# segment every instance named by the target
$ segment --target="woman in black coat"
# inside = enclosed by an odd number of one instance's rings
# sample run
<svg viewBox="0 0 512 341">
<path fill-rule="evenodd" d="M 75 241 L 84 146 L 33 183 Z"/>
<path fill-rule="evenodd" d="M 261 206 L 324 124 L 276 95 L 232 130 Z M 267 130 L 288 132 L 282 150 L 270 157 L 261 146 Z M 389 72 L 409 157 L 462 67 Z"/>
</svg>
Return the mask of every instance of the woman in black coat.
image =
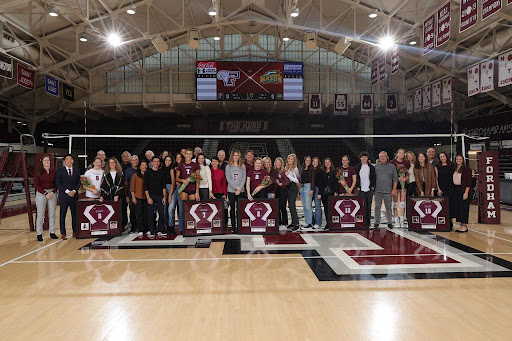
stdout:
<svg viewBox="0 0 512 341">
<path fill-rule="evenodd" d="M 453 176 L 454 170 L 454 166 L 446 153 L 442 152 L 439 155 L 439 162 L 436 166 L 438 171 L 438 196 L 448 197 L 448 203 L 450 219 L 450 226 L 452 229 L 453 225 L 452 219 L 455 218 L 454 188 Z"/>
<path fill-rule="evenodd" d="M 110 158 L 107 163 L 105 169 L 101 186 L 101 190 L 100 201 L 107 200 L 112 200 L 116 202 L 120 200 L 120 198 L 124 196 L 124 180 L 122 169 L 117 159 L 115 158 Z"/>
<path fill-rule="evenodd" d="M 323 163 L 321 175 L 318 179 L 321 182 L 316 185 L 319 189 L 319 194 L 317 194 L 321 196 L 322 203 L 324 207 L 324 212 L 326 219 L 326 224 L 325 229 L 329 228 L 328 203 L 328 197 L 333 196 L 338 187 L 338 184 L 336 176 L 336 171 L 330 158 L 325 158 Z"/>
</svg>

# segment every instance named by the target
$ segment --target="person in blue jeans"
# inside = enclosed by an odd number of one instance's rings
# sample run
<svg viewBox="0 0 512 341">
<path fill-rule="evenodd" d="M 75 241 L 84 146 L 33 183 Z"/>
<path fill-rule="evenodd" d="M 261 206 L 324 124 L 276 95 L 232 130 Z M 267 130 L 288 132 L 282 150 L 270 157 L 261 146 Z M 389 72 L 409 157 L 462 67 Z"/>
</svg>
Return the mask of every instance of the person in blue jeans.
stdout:
<svg viewBox="0 0 512 341">
<path fill-rule="evenodd" d="M 313 199 L 315 204 L 314 217 L 314 224 L 313 229 L 320 229 L 322 225 L 322 203 L 319 185 L 321 183 L 322 171 L 320 165 L 320 161 L 318 157 L 314 157 L 312 160 L 312 166 L 314 170 L 315 177 L 314 184 L 315 182 Z"/>
<path fill-rule="evenodd" d="M 314 169 L 311 164 L 312 160 L 310 156 L 305 156 L 303 166 L 301 170 L 300 179 L 301 186 L 300 191 L 300 196 L 303 207 L 305 220 L 305 224 L 302 225 L 301 229 L 310 229 L 313 227 L 312 222 L 312 200 L 314 192 L 314 184 L 315 178 Z"/>
<path fill-rule="evenodd" d="M 174 191 L 170 192 L 167 188 L 169 194 L 168 203 L 169 201 L 168 210 L 168 225 L 174 232 L 176 207 L 178 207 L 178 211 L 179 231 L 182 233 L 184 225 L 183 208 L 183 203 L 178 192 L 179 186 L 177 186 L 175 181 Z M 184 161 L 184 157 L 181 153 L 177 153 L 175 159 L 174 170 L 174 174 L 176 174 L 176 169 L 178 165 Z"/>
</svg>

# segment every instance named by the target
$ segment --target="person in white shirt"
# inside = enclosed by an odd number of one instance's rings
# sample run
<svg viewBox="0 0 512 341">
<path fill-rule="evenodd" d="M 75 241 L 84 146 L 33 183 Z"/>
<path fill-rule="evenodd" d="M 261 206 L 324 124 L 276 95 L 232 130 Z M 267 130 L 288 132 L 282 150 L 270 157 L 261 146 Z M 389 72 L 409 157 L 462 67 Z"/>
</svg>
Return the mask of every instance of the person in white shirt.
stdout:
<svg viewBox="0 0 512 341">
<path fill-rule="evenodd" d="M 103 160 L 97 156 L 93 163 L 93 167 L 85 172 L 84 176 L 88 178 L 89 182 L 93 187 L 82 186 L 86 190 L 85 194 L 86 198 L 93 199 L 99 199 L 101 191 L 101 185 L 104 171 L 101 167 Z"/>
<path fill-rule="evenodd" d="M 197 146 L 197 147 L 194 148 L 194 152 L 193 152 L 195 157 L 192 160 L 192 162 L 198 163 L 198 161 L 197 160 L 199 155 L 202 154 L 204 157 L 204 153 L 203 155 L 202 152 L 201 148 Z M 211 161 L 207 158 L 205 156 L 205 163 L 208 167 L 209 166 L 211 165 Z"/>
<path fill-rule="evenodd" d="M 356 187 L 358 190 L 358 195 L 364 198 L 365 216 L 365 221 L 366 227 L 370 227 L 371 208 L 373 199 L 373 192 L 375 187 L 376 181 L 376 177 L 375 168 L 369 161 L 369 156 L 367 152 L 362 152 L 360 155 L 360 163 L 355 168 L 356 174 L 357 176 Z"/>
<path fill-rule="evenodd" d="M 200 172 L 201 180 L 199 184 L 199 189 L 200 199 L 203 200 L 214 199 L 215 197 L 212 191 L 212 185 L 211 170 L 206 163 L 204 154 L 200 153 L 197 157 L 197 160 L 200 167 Z"/>
<path fill-rule="evenodd" d="M 287 158 L 285 169 L 285 175 L 289 178 L 290 182 L 287 188 L 288 190 L 288 204 L 291 215 L 292 223 L 287 227 L 292 229 L 292 231 L 298 231 L 300 227 L 299 224 L 299 220 L 296 208 L 296 203 L 298 192 L 298 187 L 300 176 L 299 171 L 297 167 L 297 158 L 295 154 L 290 154 Z"/>
</svg>

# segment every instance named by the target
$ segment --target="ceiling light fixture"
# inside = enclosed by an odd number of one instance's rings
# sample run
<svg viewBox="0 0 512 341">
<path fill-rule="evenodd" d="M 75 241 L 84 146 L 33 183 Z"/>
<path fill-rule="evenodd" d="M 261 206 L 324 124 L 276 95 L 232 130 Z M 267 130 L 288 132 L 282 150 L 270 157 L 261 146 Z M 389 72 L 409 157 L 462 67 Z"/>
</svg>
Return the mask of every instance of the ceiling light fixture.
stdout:
<svg viewBox="0 0 512 341">
<path fill-rule="evenodd" d="M 48 8 L 49 12 L 48 14 L 53 17 L 57 17 L 59 15 L 57 11 L 53 5 L 51 3 Z"/>
<path fill-rule="evenodd" d="M 286 42 L 290 40 L 290 38 L 288 37 L 283 37 L 282 40 Z"/>
<path fill-rule="evenodd" d="M 393 47 L 395 43 L 393 38 L 389 36 L 386 36 L 381 39 L 379 43 L 379 47 L 384 50 L 387 50 Z"/>
<path fill-rule="evenodd" d="M 108 43 L 112 46 L 115 47 L 121 45 L 121 39 L 118 33 L 110 33 L 107 38 Z"/>
<path fill-rule="evenodd" d="M 290 15 L 291 17 L 295 18 L 299 16 L 299 8 L 294 8 L 296 9 L 293 9 Z"/>
<path fill-rule="evenodd" d="M 87 37 L 85 33 L 82 33 L 79 39 L 81 42 L 86 42 L 88 41 Z"/>
<path fill-rule="evenodd" d="M 410 41 L 409 44 L 411 45 L 415 45 L 418 43 L 414 40 L 412 41 Z"/>
<path fill-rule="evenodd" d="M 208 12 L 208 13 L 210 16 L 214 16 L 217 15 L 217 11 L 215 7 L 211 7 Z"/>
<path fill-rule="evenodd" d="M 372 12 L 368 15 L 369 17 L 369 18 L 373 19 L 377 17 L 379 15 L 374 11 Z"/>
<path fill-rule="evenodd" d="M 219 41 L 221 39 L 220 36 L 216 36 L 213 38 L 215 41 Z"/>
<path fill-rule="evenodd" d="M 127 12 L 126 10 L 127 14 L 132 15 L 136 14 L 136 6 L 132 4 L 127 10 Z"/>
</svg>

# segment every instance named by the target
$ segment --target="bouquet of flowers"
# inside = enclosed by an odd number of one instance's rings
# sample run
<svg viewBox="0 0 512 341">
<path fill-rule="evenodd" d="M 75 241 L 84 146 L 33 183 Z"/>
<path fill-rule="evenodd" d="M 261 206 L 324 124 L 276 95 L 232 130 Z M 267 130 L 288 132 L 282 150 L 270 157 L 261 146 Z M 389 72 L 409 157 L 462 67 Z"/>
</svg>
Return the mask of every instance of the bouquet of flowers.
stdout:
<svg viewBox="0 0 512 341">
<path fill-rule="evenodd" d="M 91 183 L 87 177 L 83 175 L 80 178 L 81 185 L 84 187 L 86 187 L 90 188 L 94 190 L 96 189 L 95 185 L 91 184 Z"/>
<path fill-rule="evenodd" d="M 397 169 L 398 177 L 405 177 L 407 173 L 407 171 L 404 165 L 403 164 L 399 164 L 398 166 L 397 164 Z M 405 189 L 405 183 L 404 181 L 400 181 L 401 189 Z"/>
<path fill-rule="evenodd" d="M 336 173 L 336 177 L 338 180 L 345 181 L 345 185 L 343 185 L 346 192 L 347 194 L 349 190 L 349 186 L 346 183 L 346 182 L 345 178 L 343 174 L 343 170 L 340 168 L 339 168 Z"/>
<path fill-rule="evenodd" d="M 269 186 L 274 183 L 274 180 L 269 176 L 264 176 L 264 177 L 260 185 L 258 185 L 264 188 L 265 188 Z M 253 196 L 256 194 L 256 191 L 254 191 L 250 194 Z"/>
<path fill-rule="evenodd" d="M 189 183 L 200 182 L 202 179 L 200 175 L 194 172 L 188 178 Z M 187 185 L 183 183 L 179 188 L 178 191 L 178 193 L 182 193 L 185 189 Z"/>
</svg>

